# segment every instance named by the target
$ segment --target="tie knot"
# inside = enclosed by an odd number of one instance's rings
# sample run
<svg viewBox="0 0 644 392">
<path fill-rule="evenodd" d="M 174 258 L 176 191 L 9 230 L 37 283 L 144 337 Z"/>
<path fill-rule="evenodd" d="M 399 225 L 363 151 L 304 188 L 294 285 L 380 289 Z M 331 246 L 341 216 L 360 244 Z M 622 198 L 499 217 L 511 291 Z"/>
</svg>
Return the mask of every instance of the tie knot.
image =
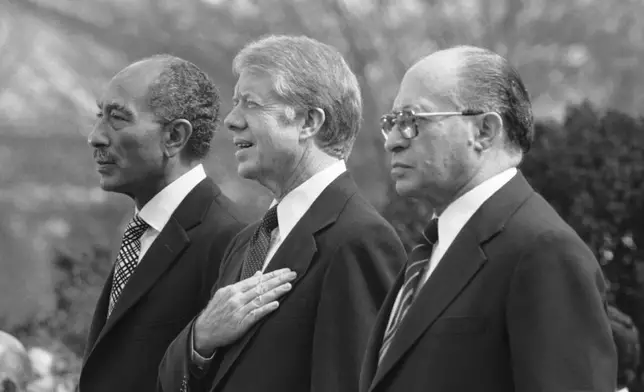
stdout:
<svg viewBox="0 0 644 392">
<path fill-rule="evenodd" d="M 128 237 L 140 238 L 149 226 L 137 213 L 127 225 L 125 232 Z"/>
<path fill-rule="evenodd" d="M 269 209 L 265 214 L 263 218 L 261 223 L 262 227 L 266 229 L 268 233 L 271 233 L 274 229 L 278 227 L 277 204 Z"/>
<path fill-rule="evenodd" d="M 425 228 L 422 234 L 426 241 L 432 246 L 438 241 L 438 218 L 433 218 Z"/>
</svg>

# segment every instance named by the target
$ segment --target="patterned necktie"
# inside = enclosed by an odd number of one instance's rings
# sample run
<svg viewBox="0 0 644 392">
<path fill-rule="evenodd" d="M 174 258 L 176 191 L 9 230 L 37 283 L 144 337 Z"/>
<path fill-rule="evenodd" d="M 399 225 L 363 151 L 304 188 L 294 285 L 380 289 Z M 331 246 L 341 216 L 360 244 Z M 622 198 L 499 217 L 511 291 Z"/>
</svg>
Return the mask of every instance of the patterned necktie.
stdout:
<svg viewBox="0 0 644 392">
<path fill-rule="evenodd" d="M 428 266 L 434 244 L 438 241 L 438 218 L 432 219 L 423 232 L 423 236 L 426 242 L 415 247 L 411 253 L 405 271 L 404 282 L 399 292 L 398 300 L 394 303 L 384 335 L 383 342 L 380 350 L 378 363 L 380 364 L 386 353 L 396 332 L 414 300 L 416 292 L 422 276 Z"/>
<path fill-rule="evenodd" d="M 108 310 L 108 317 L 110 316 L 127 282 L 133 273 L 138 263 L 138 259 L 141 248 L 140 238 L 149 226 L 144 220 L 136 214 L 128 224 L 124 233 L 120 249 L 119 249 L 112 285 Z"/>
<path fill-rule="evenodd" d="M 240 281 L 252 276 L 258 271 L 263 270 L 263 265 L 268 253 L 271 241 L 271 234 L 274 229 L 278 227 L 277 204 L 267 211 L 258 227 L 251 238 L 245 257 L 240 278 Z"/>
</svg>

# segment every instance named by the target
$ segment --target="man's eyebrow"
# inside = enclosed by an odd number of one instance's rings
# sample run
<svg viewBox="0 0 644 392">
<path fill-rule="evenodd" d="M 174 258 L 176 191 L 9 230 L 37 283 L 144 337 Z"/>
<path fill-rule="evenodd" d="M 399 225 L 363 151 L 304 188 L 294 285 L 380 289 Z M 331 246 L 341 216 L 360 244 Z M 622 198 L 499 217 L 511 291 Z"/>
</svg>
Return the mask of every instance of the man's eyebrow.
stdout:
<svg viewBox="0 0 644 392">
<path fill-rule="evenodd" d="M 244 93 L 239 93 L 233 94 L 233 99 L 236 99 L 246 101 L 250 100 L 255 102 L 259 102 L 261 103 L 263 101 L 261 97 L 256 94 L 248 92 L 242 92 Z"/>
<path fill-rule="evenodd" d="M 406 104 L 401 107 L 397 107 L 394 111 L 399 111 L 409 110 L 413 111 L 417 113 L 423 112 L 433 112 L 437 111 L 435 107 L 433 105 L 427 104 L 423 105 L 422 103 L 414 103 L 412 104 Z"/>
<path fill-rule="evenodd" d="M 134 113 L 128 108 L 121 104 L 115 102 L 111 102 L 106 104 L 97 101 L 97 105 L 99 109 L 99 110 L 103 110 L 103 107 L 106 112 L 108 112 L 112 110 L 116 110 L 121 112 L 126 116 L 130 117 L 134 117 Z"/>
<path fill-rule="evenodd" d="M 391 111 L 389 112 L 390 114 L 397 113 L 401 112 L 405 110 L 414 110 L 414 105 L 411 105 L 407 104 L 402 106 L 399 105 L 392 107 Z"/>
</svg>

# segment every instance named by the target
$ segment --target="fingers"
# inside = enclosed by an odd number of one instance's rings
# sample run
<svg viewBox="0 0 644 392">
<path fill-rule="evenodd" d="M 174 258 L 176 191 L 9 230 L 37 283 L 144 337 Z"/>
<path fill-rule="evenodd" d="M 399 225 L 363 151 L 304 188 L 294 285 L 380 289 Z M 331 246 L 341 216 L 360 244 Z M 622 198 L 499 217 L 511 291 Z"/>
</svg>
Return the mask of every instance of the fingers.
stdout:
<svg viewBox="0 0 644 392">
<path fill-rule="evenodd" d="M 256 287 L 259 283 L 265 281 L 269 281 L 275 278 L 287 276 L 291 273 L 291 270 L 287 268 L 276 270 L 266 274 L 262 275 L 259 271 L 251 277 L 237 283 L 233 285 L 242 292 L 245 292 Z M 292 279 L 286 280 L 287 282 L 295 278 L 293 277 Z"/>
<path fill-rule="evenodd" d="M 251 326 L 264 317 L 269 314 L 276 310 L 279 306 L 279 302 L 275 301 L 272 301 L 260 307 L 254 309 L 250 311 L 247 315 L 244 321 L 244 325 L 245 323 L 247 328 Z"/>
<path fill-rule="evenodd" d="M 255 297 L 240 309 L 240 314 L 250 314 L 254 312 L 258 309 L 260 309 L 267 305 L 277 301 L 281 297 L 292 289 L 292 285 L 289 283 L 285 283 L 275 288 Z"/>
<path fill-rule="evenodd" d="M 247 280 L 254 280 L 257 283 L 252 287 L 240 295 L 240 303 L 245 304 L 254 300 L 257 296 L 262 296 L 280 286 L 293 281 L 296 277 L 296 273 L 287 269 L 286 268 L 285 272 L 278 274 L 271 273 L 255 277 L 255 275 Z"/>
</svg>

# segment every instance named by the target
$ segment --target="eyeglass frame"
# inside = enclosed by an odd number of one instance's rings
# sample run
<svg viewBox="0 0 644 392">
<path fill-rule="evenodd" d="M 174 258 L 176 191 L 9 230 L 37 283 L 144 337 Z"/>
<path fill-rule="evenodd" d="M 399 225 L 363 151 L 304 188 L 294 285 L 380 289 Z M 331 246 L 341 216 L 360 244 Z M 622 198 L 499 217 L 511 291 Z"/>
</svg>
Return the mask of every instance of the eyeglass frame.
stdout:
<svg viewBox="0 0 644 392">
<path fill-rule="evenodd" d="M 404 109 L 401 111 L 396 111 L 384 115 L 380 117 L 381 128 L 380 126 L 381 133 L 386 140 L 388 139 L 388 135 L 393 131 L 394 127 L 399 126 L 401 121 L 397 120 L 404 114 L 410 115 L 412 128 L 411 126 L 398 130 L 403 139 L 410 140 L 414 138 L 419 134 L 417 122 L 416 121 L 418 118 L 427 119 L 434 117 L 445 116 L 471 116 L 485 114 L 485 111 L 468 109 L 462 111 L 442 112 L 425 112 L 417 113 L 412 109 Z M 390 121 L 391 115 L 395 115 L 396 124 L 392 125 L 388 132 L 383 126 L 385 121 Z M 408 129 L 413 129 L 413 132 L 404 132 Z"/>
</svg>

